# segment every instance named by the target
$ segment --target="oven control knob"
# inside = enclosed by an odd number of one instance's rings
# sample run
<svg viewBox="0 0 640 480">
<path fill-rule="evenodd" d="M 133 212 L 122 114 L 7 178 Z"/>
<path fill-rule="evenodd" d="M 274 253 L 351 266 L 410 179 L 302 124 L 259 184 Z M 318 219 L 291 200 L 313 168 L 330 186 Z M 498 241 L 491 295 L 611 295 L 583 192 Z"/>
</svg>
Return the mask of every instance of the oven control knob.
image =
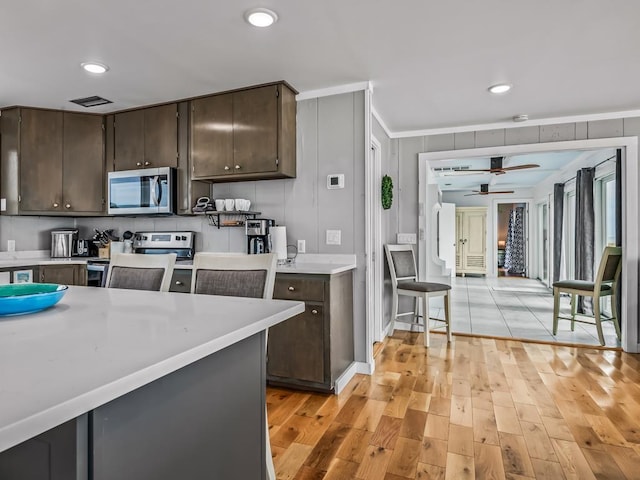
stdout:
<svg viewBox="0 0 640 480">
<path fill-rule="evenodd" d="M 142 240 L 146 240 L 145 241 L 149 238 L 146 236 L 142 236 Z"/>
<path fill-rule="evenodd" d="M 176 235 L 175 238 L 176 241 L 179 241 L 180 240 L 180 236 Z"/>
<path fill-rule="evenodd" d="M 181 236 L 181 240 L 184 241 L 188 240 L 187 239 L 187 237 L 185 236 Z"/>
</svg>

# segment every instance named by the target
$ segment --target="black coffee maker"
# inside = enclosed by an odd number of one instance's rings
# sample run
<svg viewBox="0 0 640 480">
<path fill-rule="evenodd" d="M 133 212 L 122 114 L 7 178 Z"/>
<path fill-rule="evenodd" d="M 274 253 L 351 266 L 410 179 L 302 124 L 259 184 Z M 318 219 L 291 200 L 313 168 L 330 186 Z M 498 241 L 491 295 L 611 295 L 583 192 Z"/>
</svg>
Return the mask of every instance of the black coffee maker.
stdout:
<svg viewBox="0 0 640 480">
<path fill-rule="evenodd" d="M 272 251 L 271 236 L 269 232 L 270 227 L 275 226 L 275 221 L 271 219 L 247 219 L 245 223 L 245 230 L 247 237 L 247 250 L 249 254 L 257 254 L 268 253 Z"/>
</svg>

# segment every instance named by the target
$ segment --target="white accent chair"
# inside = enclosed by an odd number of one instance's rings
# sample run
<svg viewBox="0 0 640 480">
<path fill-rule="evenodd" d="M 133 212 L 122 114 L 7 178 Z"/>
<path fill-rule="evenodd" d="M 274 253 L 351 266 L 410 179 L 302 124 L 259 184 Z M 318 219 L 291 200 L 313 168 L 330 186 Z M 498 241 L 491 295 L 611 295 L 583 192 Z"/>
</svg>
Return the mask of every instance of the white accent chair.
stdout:
<svg viewBox="0 0 640 480">
<path fill-rule="evenodd" d="M 105 283 L 106 288 L 113 288 L 145 290 L 168 292 L 176 259 L 176 254 L 146 254 L 112 253 Z"/>
<path fill-rule="evenodd" d="M 194 255 L 191 293 L 272 299 L 273 293 L 277 261 L 277 255 L 273 253 L 252 255 L 228 253 L 205 253 L 199 252 Z M 266 405 L 265 406 L 266 436 L 266 443 L 265 454 L 266 458 L 267 480 L 276 480 L 275 470 L 271 453 Z M 265 335 L 265 353 L 268 332 Z"/>
<path fill-rule="evenodd" d="M 564 280 L 553 283 L 554 299 L 553 330 L 553 336 L 557 334 L 559 319 L 566 319 L 571 321 L 571 332 L 575 327 L 575 322 L 584 323 L 596 326 L 598 337 L 601 345 L 605 345 L 601 322 L 604 320 L 613 322 L 618 340 L 622 339 L 618 316 L 616 294 L 617 286 L 622 264 L 622 247 L 607 246 L 604 250 L 595 281 L 591 282 L 582 280 Z M 593 321 L 588 320 L 576 319 L 576 315 L 585 316 L 576 312 L 576 296 L 588 296 L 593 298 Z M 571 313 L 569 317 L 559 315 L 560 293 L 567 293 L 571 294 Z M 607 296 L 611 296 L 611 303 L 612 317 L 603 319 L 600 309 L 600 299 Z"/>
<path fill-rule="evenodd" d="M 447 339 L 448 343 L 452 340 L 450 313 L 451 313 L 450 294 L 451 286 L 446 284 L 427 282 L 421 282 L 417 280 L 417 272 L 413 250 L 410 245 L 398 245 L 388 244 L 384 246 L 390 273 L 393 292 L 393 300 L 389 333 L 393 334 L 395 322 L 408 323 L 414 325 L 421 325 L 424 329 L 424 343 L 427 348 L 430 344 L 429 320 L 436 320 L 445 323 Z M 429 298 L 444 296 L 444 319 L 434 318 L 429 318 Z M 414 311 L 398 313 L 399 295 L 414 297 Z M 423 315 L 419 315 L 418 303 L 422 300 Z M 411 315 L 412 320 L 407 322 L 398 318 Z"/>
</svg>

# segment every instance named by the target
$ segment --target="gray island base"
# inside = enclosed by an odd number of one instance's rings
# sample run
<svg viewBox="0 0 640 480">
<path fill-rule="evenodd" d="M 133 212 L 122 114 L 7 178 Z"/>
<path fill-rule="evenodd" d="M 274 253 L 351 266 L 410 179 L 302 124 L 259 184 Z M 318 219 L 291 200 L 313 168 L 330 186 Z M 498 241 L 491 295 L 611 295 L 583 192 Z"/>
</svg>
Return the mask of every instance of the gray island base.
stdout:
<svg viewBox="0 0 640 480">
<path fill-rule="evenodd" d="M 58 425 L 0 452 L 0 479 L 5 480 L 78 480 L 251 479 L 265 479 L 265 328 L 302 311 L 302 305 L 296 302 L 250 300 L 246 303 L 220 297 L 150 292 L 154 300 L 168 308 L 167 317 L 181 309 L 183 317 L 172 324 L 161 318 L 150 324 L 147 316 L 129 331 L 131 338 L 118 332 L 118 327 L 128 328 L 117 316 L 105 313 L 84 321 L 97 323 L 86 332 L 91 334 L 87 341 L 97 343 L 111 354 L 123 353 L 123 340 L 129 346 L 146 335 L 147 350 L 132 354 L 126 362 L 114 360 L 115 365 L 96 372 L 97 379 L 104 379 L 124 369 L 131 372 L 97 395 L 107 400 L 79 398 L 96 396 L 77 394 L 97 383 L 93 379 L 69 392 L 65 402 L 56 391 L 48 412 L 30 415 L 42 423 L 51 422 Z M 58 336 L 76 323 L 64 317 L 65 307 L 57 312 L 44 312 L 31 326 L 0 324 L 1 348 L 10 331 L 25 342 L 23 347 L 34 346 L 34 334 L 40 321 L 59 322 Z M 28 418 L 10 424 L 8 417 L 31 407 L 14 408 L 0 415 L 0 440 L 10 444 L 35 426 Z M 9 387 L 0 389 L 0 401 L 9 399 L 12 386 L 25 385 L 2 368 L 1 375 Z M 102 289 L 75 287 L 67 305 L 86 305 L 80 294 L 87 290 L 108 293 Z M 170 338 L 180 332 L 192 338 L 176 338 L 175 344 L 192 347 L 188 352 L 166 351 Z M 17 354 L 21 349 L 15 346 L 0 354 L 0 361 Z M 128 385 L 141 384 L 119 395 L 117 384 L 123 381 Z M 67 362 L 74 354 L 61 352 L 52 363 Z M 72 418 L 60 421 L 74 409 L 81 410 Z M 72 376 L 87 370 L 69 367 Z M 95 357 L 87 364 L 98 367 Z M 34 391 L 47 387 L 34 385 Z M 52 359 L 50 350 L 43 356 Z M 76 384 L 85 381 L 77 376 Z M 97 404 L 86 409 L 88 402 Z M 218 327 L 210 326 L 217 320 Z"/>
</svg>

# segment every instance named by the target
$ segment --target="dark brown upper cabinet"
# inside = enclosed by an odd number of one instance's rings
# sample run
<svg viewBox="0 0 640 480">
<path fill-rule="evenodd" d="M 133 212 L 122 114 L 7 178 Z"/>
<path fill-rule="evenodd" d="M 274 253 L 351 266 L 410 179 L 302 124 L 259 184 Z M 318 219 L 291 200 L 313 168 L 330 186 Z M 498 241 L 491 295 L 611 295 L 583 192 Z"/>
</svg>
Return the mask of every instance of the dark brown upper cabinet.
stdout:
<svg viewBox="0 0 640 480">
<path fill-rule="evenodd" d="M 285 83 L 277 83 L 194 99 L 191 103 L 191 149 L 192 179 L 218 182 L 296 177 L 296 107 L 295 92 Z"/>
<path fill-rule="evenodd" d="M 104 213 L 104 181 L 105 173 L 103 116 L 96 115 L 26 108 L 12 108 L 3 111 L 1 118 L 2 145 L 0 150 L 2 191 L 7 203 L 5 214 L 78 215 L 98 215 Z"/>
<path fill-rule="evenodd" d="M 145 168 L 178 167 L 178 107 L 176 103 L 175 103 L 114 114 L 113 130 L 113 169 L 117 171 L 124 170 L 131 170 Z"/>
</svg>

